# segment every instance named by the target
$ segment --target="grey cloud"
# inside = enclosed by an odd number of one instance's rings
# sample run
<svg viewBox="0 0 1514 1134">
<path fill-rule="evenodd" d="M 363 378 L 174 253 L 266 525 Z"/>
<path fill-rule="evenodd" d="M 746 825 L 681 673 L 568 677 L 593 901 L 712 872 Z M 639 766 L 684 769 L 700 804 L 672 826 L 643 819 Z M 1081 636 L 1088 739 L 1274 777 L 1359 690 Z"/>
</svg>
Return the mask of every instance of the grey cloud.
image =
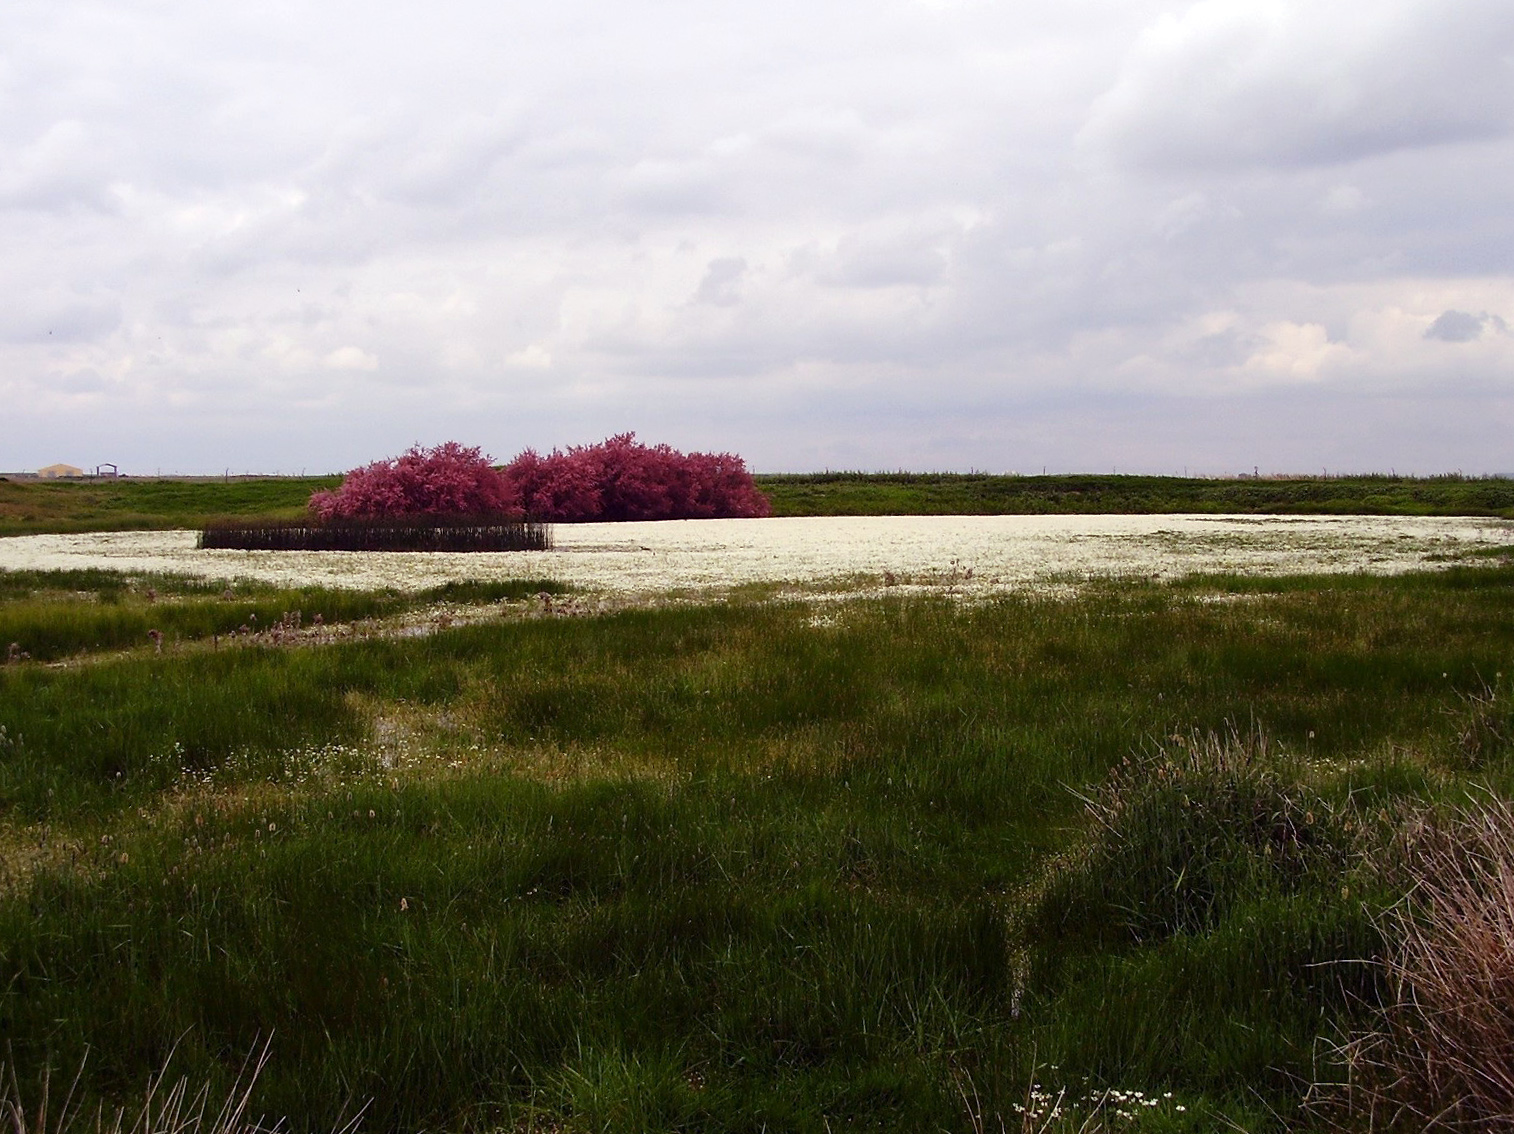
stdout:
<svg viewBox="0 0 1514 1134">
<path fill-rule="evenodd" d="M 1438 316 L 1424 333 L 1424 338 L 1452 343 L 1470 342 L 1481 338 L 1486 330 L 1490 329 L 1507 334 L 1508 326 L 1500 316 L 1484 312 L 1477 314 L 1456 310 L 1447 310 Z"/>
<path fill-rule="evenodd" d="M 1187 347 L 1176 352 L 1178 358 L 1201 367 L 1210 368 L 1225 368 L 1239 365 L 1252 355 L 1262 343 L 1255 334 L 1244 334 L 1232 329 L 1200 336 Z"/>
<path fill-rule="evenodd" d="M 87 124 L 75 118 L 49 123 L 37 137 L 17 147 L 11 159 L 0 167 L 0 207 L 45 211 L 59 211 L 82 207 L 103 212 L 118 212 L 119 202 L 109 191 L 110 168 L 99 139 Z"/>
<path fill-rule="evenodd" d="M 941 245 L 952 240 L 948 234 L 938 237 L 911 235 L 897 237 L 868 234 L 850 234 L 839 242 L 834 254 L 822 257 L 807 252 L 802 259 L 815 262 L 816 276 L 822 282 L 832 286 L 871 288 L 902 286 L 928 286 L 940 280 L 949 263 L 949 252 Z"/>
<path fill-rule="evenodd" d="M 712 259 L 695 295 L 695 302 L 722 307 L 735 306 L 740 300 L 740 285 L 748 267 L 744 258 L 728 258 Z"/>
<path fill-rule="evenodd" d="M 761 138 L 764 143 L 788 150 L 802 157 L 834 161 L 853 162 L 864 156 L 870 143 L 876 136 L 855 109 L 807 108 L 770 125 L 762 131 Z"/>
<path fill-rule="evenodd" d="M 91 394 L 100 392 L 108 388 L 108 383 L 100 374 L 92 369 L 86 369 L 51 380 L 51 385 L 56 389 L 75 394 Z"/>
<path fill-rule="evenodd" d="M 122 316 L 121 304 L 114 296 L 80 294 L 67 289 L 53 288 L 37 294 L 11 296 L 7 304 L 0 308 L 0 342 L 19 344 L 57 345 L 96 341 L 106 337 L 119 326 Z"/>
<path fill-rule="evenodd" d="M 1256 165 L 1302 166 L 1343 162 L 1382 152 L 1506 135 L 1514 123 L 1514 71 L 1507 62 L 1514 45 L 1514 10 L 1500 0 L 1389 0 L 1377 5 L 1293 0 L 1267 5 L 1240 5 L 1221 0 L 1201 0 L 1178 16 L 1163 14 L 1132 48 L 1117 82 L 1095 104 L 1082 138 L 1137 164 L 1155 168 L 1221 168 Z"/>
<path fill-rule="evenodd" d="M 725 183 L 710 163 L 696 158 L 681 160 L 651 159 L 639 162 L 622 173 L 622 201 L 633 210 L 666 217 L 699 215 L 722 211 L 727 199 Z"/>
<path fill-rule="evenodd" d="M 397 167 L 390 184 L 392 193 L 401 201 L 440 207 L 455 205 L 476 194 L 486 194 L 494 190 L 498 166 L 522 140 L 524 134 L 514 115 L 505 112 L 495 115 L 468 113 L 436 130 L 434 123 L 419 124 L 416 133 L 405 147 L 396 147 Z"/>
</svg>

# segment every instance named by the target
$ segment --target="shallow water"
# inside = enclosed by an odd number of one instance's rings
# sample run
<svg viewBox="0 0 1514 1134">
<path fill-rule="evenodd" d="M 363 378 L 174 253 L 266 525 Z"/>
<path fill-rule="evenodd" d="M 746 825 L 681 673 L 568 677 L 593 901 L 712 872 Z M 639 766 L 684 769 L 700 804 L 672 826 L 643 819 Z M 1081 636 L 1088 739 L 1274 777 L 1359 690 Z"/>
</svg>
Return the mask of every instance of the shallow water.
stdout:
<svg viewBox="0 0 1514 1134">
<path fill-rule="evenodd" d="M 1514 523 L 1476 518 L 1124 515 L 1072 516 L 825 517 L 556 525 L 553 551 L 493 553 L 258 552 L 196 549 L 194 531 L 33 535 L 0 539 L 0 569 L 104 568 L 125 571 L 165 571 L 219 579 L 247 578 L 283 584 L 415 590 L 456 580 L 552 577 L 594 592 L 627 595 L 681 591 L 716 592 L 751 583 L 875 587 L 881 578 L 979 592 L 1098 577 L 1133 575 L 1164 577 L 1219 571 L 1272 575 L 1306 572 L 1402 573 L 1486 545 L 1514 542 Z"/>
</svg>

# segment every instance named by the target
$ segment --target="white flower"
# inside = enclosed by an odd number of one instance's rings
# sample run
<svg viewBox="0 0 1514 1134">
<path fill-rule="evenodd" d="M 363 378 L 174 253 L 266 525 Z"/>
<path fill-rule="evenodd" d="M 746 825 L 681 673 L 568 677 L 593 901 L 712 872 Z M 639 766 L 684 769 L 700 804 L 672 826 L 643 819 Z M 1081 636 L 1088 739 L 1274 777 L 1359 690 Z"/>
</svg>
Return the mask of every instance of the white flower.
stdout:
<svg viewBox="0 0 1514 1134">
<path fill-rule="evenodd" d="M 1475 518 L 1139 516 L 1083 516 L 832 517 L 610 524 L 556 525 L 554 551 L 469 554 L 199 551 L 192 532 L 132 532 L 26 536 L 0 539 L 0 569 L 106 568 L 127 571 L 168 571 L 215 579 L 246 578 L 278 583 L 414 590 L 462 579 L 557 578 L 591 592 L 635 597 L 683 589 L 703 595 L 754 582 L 813 584 L 830 581 L 855 590 L 857 575 L 873 580 L 881 594 L 885 574 L 892 573 L 911 589 L 978 595 L 1120 575 L 1171 577 L 1204 570 L 1260 575 L 1364 570 L 1391 573 L 1427 566 L 1427 554 L 1507 541 L 1507 522 Z"/>
</svg>

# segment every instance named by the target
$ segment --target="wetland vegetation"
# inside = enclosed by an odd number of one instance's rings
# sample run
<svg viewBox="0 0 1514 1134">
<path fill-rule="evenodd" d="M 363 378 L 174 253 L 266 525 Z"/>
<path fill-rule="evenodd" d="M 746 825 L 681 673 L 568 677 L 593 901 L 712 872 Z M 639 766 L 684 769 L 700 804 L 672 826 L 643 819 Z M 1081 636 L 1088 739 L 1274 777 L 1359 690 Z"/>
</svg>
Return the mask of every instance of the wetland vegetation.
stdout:
<svg viewBox="0 0 1514 1134">
<path fill-rule="evenodd" d="M 1387 1029 L 1394 908 L 1405 892 L 1411 834 L 1514 785 L 1514 569 L 1505 550 L 1464 566 L 1415 575 L 1113 581 L 967 602 L 929 595 L 694 604 L 559 617 L 533 591 L 409 595 L 232 589 L 165 577 L 0 575 L 0 624 L 53 628 L 30 659 L 0 667 L 0 1026 L 22 1095 L 81 1066 L 84 1095 L 127 1103 L 157 1069 L 228 1091 L 247 1053 L 272 1040 L 251 1108 L 302 1130 L 330 1130 L 362 1107 L 364 1130 L 785 1131 L 1335 1129 L 1351 1123 L 1336 1044 Z M 321 609 L 325 623 L 398 617 L 442 603 L 480 615 L 409 634 L 220 636 L 228 622 Z M 173 627 L 160 651 L 133 621 L 113 639 L 117 610 Z"/>
</svg>

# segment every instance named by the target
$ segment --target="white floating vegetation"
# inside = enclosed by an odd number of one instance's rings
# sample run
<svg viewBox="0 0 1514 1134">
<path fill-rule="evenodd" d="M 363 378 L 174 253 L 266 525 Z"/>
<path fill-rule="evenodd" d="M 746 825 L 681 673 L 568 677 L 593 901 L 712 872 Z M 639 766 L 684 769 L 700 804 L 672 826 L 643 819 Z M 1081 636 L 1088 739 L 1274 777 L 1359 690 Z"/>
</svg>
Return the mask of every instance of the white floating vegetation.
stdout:
<svg viewBox="0 0 1514 1134">
<path fill-rule="evenodd" d="M 712 594 L 761 585 L 854 591 L 898 587 L 975 594 L 1117 577 L 1170 578 L 1209 571 L 1255 575 L 1364 571 L 1384 575 L 1449 564 L 1480 547 L 1514 543 L 1514 524 L 1497 519 L 1334 516 L 1060 515 L 1050 516 L 835 517 L 709 520 L 557 525 L 554 550 L 495 553 L 277 552 L 196 549 L 194 532 L 134 532 L 35 535 L 0 539 L 0 569 L 113 569 L 125 572 L 167 572 L 219 579 L 248 579 L 277 584 L 413 591 L 462 580 L 552 577 L 591 593 L 611 595 Z"/>
</svg>

